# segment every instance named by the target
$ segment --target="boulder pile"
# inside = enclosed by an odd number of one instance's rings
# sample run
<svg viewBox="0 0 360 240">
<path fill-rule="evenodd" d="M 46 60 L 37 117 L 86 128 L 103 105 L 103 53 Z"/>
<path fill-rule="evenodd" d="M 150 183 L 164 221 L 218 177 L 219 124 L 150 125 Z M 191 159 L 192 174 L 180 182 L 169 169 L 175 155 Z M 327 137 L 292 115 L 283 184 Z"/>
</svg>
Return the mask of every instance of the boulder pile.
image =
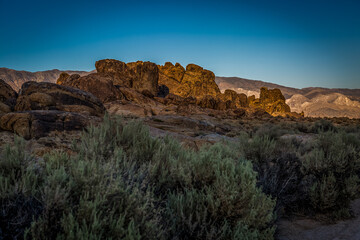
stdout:
<svg viewBox="0 0 360 240">
<path fill-rule="evenodd" d="M 54 131 L 65 131 L 80 130 L 91 123 L 99 121 L 105 112 L 105 108 L 100 100 L 90 93 L 78 89 L 47 82 L 25 82 L 22 86 L 18 94 L 8 85 L 7 85 L 0 79 L 0 106 L 6 105 L 0 113 L 0 129 L 17 133 L 26 139 L 43 137 Z"/>
</svg>

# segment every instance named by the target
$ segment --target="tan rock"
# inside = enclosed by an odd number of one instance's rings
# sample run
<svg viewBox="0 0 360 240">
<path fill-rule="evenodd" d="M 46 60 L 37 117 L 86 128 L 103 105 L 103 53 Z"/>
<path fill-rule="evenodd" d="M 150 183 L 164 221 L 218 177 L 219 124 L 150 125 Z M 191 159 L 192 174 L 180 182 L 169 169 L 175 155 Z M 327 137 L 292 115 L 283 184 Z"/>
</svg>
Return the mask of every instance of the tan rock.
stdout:
<svg viewBox="0 0 360 240">
<path fill-rule="evenodd" d="M 124 98 L 123 94 L 120 91 L 113 83 L 113 78 L 107 74 L 94 73 L 82 77 L 76 74 L 70 76 L 64 80 L 57 80 L 58 84 L 71 87 L 77 88 L 84 91 L 91 93 L 104 103 L 112 101 L 119 100 Z"/>
<path fill-rule="evenodd" d="M 22 87 L 18 98 L 16 102 L 15 111 L 44 110 L 55 110 L 64 111 L 79 112 L 91 115 L 101 116 L 105 113 L 105 109 L 100 100 L 90 93 L 78 89 L 46 82 L 36 83 L 38 82 L 25 82 Z"/>
<path fill-rule="evenodd" d="M 215 76 L 213 72 L 204 69 L 198 65 L 192 64 L 187 65 L 186 70 L 178 63 L 175 66 L 170 63 L 167 63 L 163 66 L 159 66 L 159 74 L 160 72 L 159 83 L 161 85 L 166 85 L 171 93 L 184 97 L 192 96 L 198 98 L 204 97 L 206 95 L 210 95 L 214 97 L 220 94 L 220 90 L 215 82 Z"/>
</svg>

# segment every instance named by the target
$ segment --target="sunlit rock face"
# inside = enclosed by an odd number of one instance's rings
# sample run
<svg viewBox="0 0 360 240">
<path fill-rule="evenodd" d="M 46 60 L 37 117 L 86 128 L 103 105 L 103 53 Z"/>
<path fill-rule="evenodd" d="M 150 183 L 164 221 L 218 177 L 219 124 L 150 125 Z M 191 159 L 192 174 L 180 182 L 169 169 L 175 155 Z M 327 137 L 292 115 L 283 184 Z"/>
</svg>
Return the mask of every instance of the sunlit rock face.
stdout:
<svg viewBox="0 0 360 240">
<path fill-rule="evenodd" d="M 255 107 L 263 109 L 270 114 L 275 115 L 279 115 L 283 114 L 290 113 L 290 109 L 289 105 L 286 104 L 285 99 L 285 98 L 279 89 L 269 89 L 263 86 L 260 90 L 260 98 L 250 97 L 249 99 L 249 103 L 250 107 Z"/>
<path fill-rule="evenodd" d="M 61 77 L 65 75 L 61 74 L 59 80 L 58 78 L 57 84 L 77 88 L 91 93 L 104 103 L 113 101 L 123 99 L 124 97 L 119 88 L 114 85 L 112 76 L 105 74 L 97 73 L 93 73 L 82 77 L 76 74 L 69 76 L 68 74 L 67 78 Z"/>
<path fill-rule="evenodd" d="M 151 92 L 155 97 L 158 92 L 158 78 L 159 80 L 158 68 L 156 64 L 151 62 L 145 62 L 139 61 L 135 62 L 127 63 L 112 59 L 103 59 L 105 60 L 100 60 L 95 63 L 95 66 L 98 73 L 107 74 L 113 76 L 113 81 L 115 85 L 123 86 L 133 88 L 139 91 L 147 90 Z"/>
<path fill-rule="evenodd" d="M 193 97 L 200 98 L 209 95 L 215 97 L 220 94 L 219 88 L 215 82 L 215 77 L 214 73 L 199 66 L 194 64 L 190 64 L 186 66 L 186 69 L 178 63 L 174 65 L 168 61 L 164 66 L 159 66 L 159 85 L 166 85 L 169 89 L 171 93 L 184 97 L 195 96 Z"/>
</svg>

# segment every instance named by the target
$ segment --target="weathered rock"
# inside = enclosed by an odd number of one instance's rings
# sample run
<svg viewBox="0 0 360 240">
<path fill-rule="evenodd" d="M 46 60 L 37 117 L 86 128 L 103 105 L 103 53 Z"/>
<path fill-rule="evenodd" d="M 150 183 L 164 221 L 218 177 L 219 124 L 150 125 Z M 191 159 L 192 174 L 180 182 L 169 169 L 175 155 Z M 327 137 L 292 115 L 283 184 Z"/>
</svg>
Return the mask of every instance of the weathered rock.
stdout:
<svg viewBox="0 0 360 240">
<path fill-rule="evenodd" d="M 281 100 L 285 101 L 285 98 L 281 92 L 281 90 L 279 89 L 269 89 L 265 87 L 262 87 L 260 90 L 260 99 L 262 103 L 273 102 L 277 102 L 275 101 Z"/>
<path fill-rule="evenodd" d="M 151 62 L 146 62 L 138 61 L 136 62 L 132 62 L 127 64 L 127 67 L 132 70 L 135 74 L 136 77 L 133 79 L 133 83 L 132 87 L 140 92 L 144 91 L 145 90 L 150 92 L 155 96 L 157 95 L 158 91 L 158 81 L 159 77 L 158 68 L 156 64 Z"/>
<path fill-rule="evenodd" d="M 146 90 L 142 90 L 141 93 L 142 94 L 147 97 L 153 99 L 155 97 L 152 93 L 151 91 L 144 89 Z"/>
<path fill-rule="evenodd" d="M 112 75 L 114 84 L 116 85 L 133 88 L 140 92 L 144 90 L 148 90 L 156 97 L 158 90 L 158 80 L 159 76 L 157 64 L 150 62 L 145 62 L 139 61 L 135 62 L 127 63 L 112 59 L 105 59 L 97 61 L 95 65 L 98 73 L 107 74 Z"/>
<path fill-rule="evenodd" d="M 77 88 L 84 91 L 92 93 L 97 98 L 104 103 L 117 100 L 125 98 L 118 88 L 114 86 L 113 82 L 113 78 L 107 74 L 94 73 L 81 77 L 77 74 L 69 76 L 65 79 L 63 79 L 61 74 L 56 84 Z"/>
<path fill-rule="evenodd" d="M 183 103 L 184 99 L 183 97 L 176 95 L 172 93 L 169 93 L 165 98 L 165 104 L 170 104 L 179 105 Z"/>
<path fill-rule="evenodd" d="M 134 71 L 128 67 L 126 63 L 117 60 L 111 59 L 104 59 L 96 62 L 95 65 L 97 72 L 111 75 L 113 78 L 114 85 L 118 85 L 128 87 L 132 88 L 131 87 L 133 86 L 133 82 L 136 77 Z"/>
<path fill-rule="evenodd" d="M 78 89 L 46 82 L 36 83 L 38 82 L 27 82 L 22 85 L 15 107 L 15 111 L 44 110 L 54 110 L 83 113 L 97 116 L 101 116 L 105 113 L 105 109 L 100 100 L 90 93 Z"/>
<path fill-rule="evenodd" d="M 11 87 L 11 86 L 4 81 L 5 80 L 0 79 L 0 114 L 2 113 L 6 113 L 12 111 L 16 103 L 16 99 L 18 95 Z"/>
<path fill-rule="evenodd" d="M 290 111 L 290 107 L 286 104 L 285 99 L 285 97 L 284 97 L 279 89 L 272 89 L 268 90 L 267 88 L 263 87 L 260 90 L 260 99 L 248 98 L 250 107 L 256 108 L 260 108 L 273 115 L 276 116 L 283 113 L 289 113 Z"/>
<path fill-rule="evenodd" d="M 98 118 L 84 115 L 78 113 L 49 110 L 36 110 L 34 111 L 14 112 L 3 115 L 0 119 L 0 127 L 2 130 L 14 132 L 18 134 L 26 139 L 42 137 L 53 131 L 66 131 L 81 130 L 90 123 L 100 120 Z"/>
<path fill-rule="evenodd" d="M 70 76 L 68 73 L 64 72 L 62 72 L 59 76 L 59 77 L 56 82 L 56 84 L 58 84 L 63 85 L 64 81 L 65 83 L 66 81 Z"/>
<path fill-rule="evenodd" d="M 230 101 L 234 103 L 236 108 L 239 108 L 248 107 L 248 105 L 247 96 L 244 94 L 240 94 L 232 90 L 226 89 L 228 90 L 225 90 L 224 94 L 221 94 L 220 97 L 223 101 Z"/>
<path fill-rule="evenodd" d="M 206 70 L 199 66 L 192 64 L 187 65 L 186 70 L 179 64 L 174 65 L 168 62 L 163 66 L 159 66 L 159 84 L 166 85 L 169 89 L 171 93 L 178 95 L 182 97 L 186 97 L 191 96 L 199 98 L 209 95 L 215 97 L 220 94 L 220 90 L 215 82 L 215 76 L 213 72 Z"/>
<path fill-rule="evenodd" d="M 147 94 L 145 91 L 145 95 L 139 92 L 134 89 L 125 87 L 120 87 L 118 86 L 119 91 L 123 94 L 125 100 L 140 104 L 149 104 L 156 105 L 156 101 L 152 98 L 154 98 L 149 91 Z M 146 96 L 149 95 L 151 96 Z"/>
</svg>

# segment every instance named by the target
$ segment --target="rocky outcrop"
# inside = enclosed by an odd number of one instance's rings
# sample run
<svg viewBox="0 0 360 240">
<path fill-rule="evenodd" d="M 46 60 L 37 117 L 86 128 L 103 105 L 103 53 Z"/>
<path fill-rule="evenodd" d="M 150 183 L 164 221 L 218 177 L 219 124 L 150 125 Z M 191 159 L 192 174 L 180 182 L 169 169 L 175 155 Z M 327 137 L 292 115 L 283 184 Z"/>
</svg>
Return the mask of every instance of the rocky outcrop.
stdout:
<svg viewBox="0 0 360 240">
<path fill-rule="evenodd" d="M 117 60 L 111 59 L 98 60 L 95 65 L 98 73 L 107 74 L 113 77 L 113 81 L 115 85 L 117 85 L 132 88 L 139 91 L 147 90 L 151 92 L 156 97 L 158 90 L 158 79 L 159 77 L 157 65 L 155 63 L 138 61 L 137 62 L 125 63 Z"/>
<path fill-rule="evenodd" d="M 113 83 L 113 79 L 110 75 L 106 74 L 95 73 L 91 74 L 81 77 L 77 74 L 65 76 L 66 73 L 61 75 L 57 81 L 57 85 L 58 84 L 75 88 L 91 93 L 101 101 L 104 103 L 119 100 L 124 98 L 123 94 L 120 91 Z"/>
<path fill-rule="evenodd" d="M 231 101 L 237 108 L 241 108 L 248 107 L 248 102 L 247 97 L 246 95 L 241 93 L 242 94 L 237 93 L 236 91 L 227 89 L 223 94 L 221 94 L 220 98 L 224 101 Z"/>
<path fill-rule="evenodd" d="M 90 93 L 78 89 L 46 82 L 39 83 L 35 82 L 27 82 L 23 84 L 18 96 L 15 107 L 15 111 L 44 110 L 54 110 L 70 112 L 75 112 L 97 116 L 101 116 L 105 113 L 105 109 L 100 100 Z"/>
<path fill-rule="evenodd" d="M 146 90 L 153 94 L 155 96 L 157 95 L 158 91 L 158 79 L 159 77 L 158 68 L 156 64 L 151 62 L 146 62 L 138 61 L 136 62 L 131 62 L 127 64 L 128 68 L 132 70 L 135 74 L 135 78 L 133 79 L 133 83 L 132 88 L 133 88 L 141 92 Z"/>
<path fill-rule="evenodd" d="M 250 107 L 259 108 L 260 108 L 272 115 L 276 115 L 290 113 L 290 107 L 286 104 L 285 99 L 285 97 L 284 97 L 279 89 L 270 89 L 270 90 L 263 86 L 260 90 L 260 98 L 257 98 L 259 99 L 253 97 L 249 98 L 249 103 Z"/>
<path fill-rule="evenodd" d="M 201 98 L 207 95 L 215 97 L 220 94 L 220 90 L 215 82 L 215 77 L 214 73 L 201 67 L 194 64 L 188 64 L 185 70 L 178 62 L 174 65 L 168 61 L 164 66 L 159 66 L 159 85 L 166 85 L 169 89 L 171 93 L 184 97 L 192 96 L 197 98 Z"/>
<path fill-rule="evenodd" d="M 37 110 L 33 111 L 15 112 L 8 113 L 4 115 L 0 118 L 0 127 L 2 130 L 14 132 L 26 139 L 35 138 L 46 136 L 49 132 L 56 131 L 68 131 L 81 130 L 91 122 L 94 122 L 99 119 L 90 116 L 86 116 L 82 114 L 71 112 L 58 111 L 50 110 Z"/>
<path fill-rule="evenodd" d="M 0 114 L 6 113 L 12 111 L 15 105 L 18 94 L 12 89 L 10 85 L 5 82 L 4 80 L 0 79 Z"/>
</svg>

